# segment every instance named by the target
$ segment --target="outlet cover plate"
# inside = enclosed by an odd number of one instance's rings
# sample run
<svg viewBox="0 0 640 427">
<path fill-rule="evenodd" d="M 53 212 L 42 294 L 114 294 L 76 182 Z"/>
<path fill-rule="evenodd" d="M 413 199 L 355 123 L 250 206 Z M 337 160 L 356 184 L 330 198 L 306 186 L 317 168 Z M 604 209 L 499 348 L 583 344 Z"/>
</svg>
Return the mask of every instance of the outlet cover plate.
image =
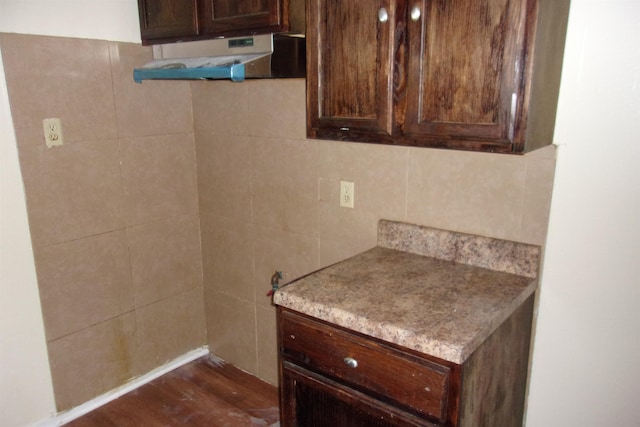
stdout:
<svg viewBox="0 0 640 427">
<path fill-rule="evenodd" d="M 340 180 L 340 206 L 347 208 L 354 208 L 354 182 Z"/>
</svg>

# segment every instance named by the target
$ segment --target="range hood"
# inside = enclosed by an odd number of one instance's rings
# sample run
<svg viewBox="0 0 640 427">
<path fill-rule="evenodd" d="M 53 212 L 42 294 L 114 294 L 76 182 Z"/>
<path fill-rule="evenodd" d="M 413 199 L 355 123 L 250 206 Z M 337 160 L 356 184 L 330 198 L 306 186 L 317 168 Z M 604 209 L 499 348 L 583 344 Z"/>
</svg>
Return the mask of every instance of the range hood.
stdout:
<svg viewBox="0 0 640 427">
<path fill-rule="evenodd" d="M 154 60 L 134 70 L 134 80 L 139 83 L 145 80 L 229 79 L 233 81 L 242 81 L 247 78 L 303 78 L 306 73 L 306 48 L 304 35 L 279 33 L 240 37 L 165 44 L 153 46 Z"/>
</svg>

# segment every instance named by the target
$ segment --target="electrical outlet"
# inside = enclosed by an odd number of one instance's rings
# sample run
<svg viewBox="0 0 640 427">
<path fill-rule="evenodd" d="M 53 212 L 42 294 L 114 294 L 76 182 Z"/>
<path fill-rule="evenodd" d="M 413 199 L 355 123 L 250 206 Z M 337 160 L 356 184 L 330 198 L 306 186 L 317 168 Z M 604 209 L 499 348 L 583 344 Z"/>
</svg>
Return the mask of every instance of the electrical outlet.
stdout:
<svg viewBox="0 0 640 427">
<path fill-rule="evenodd" d="M 347 181 L 340 181 L 340 206 L 348 208 L 354 208 L 354 183 Z"/>
<path fill-rule="evenodd" d="M 59 146 L 63 145 L 63 136 L 62 131 L 61 122 L 60 118 L 45 118 L 43 121 L 43 127 L 45 140 L 47 147 Z"/>
</svg>

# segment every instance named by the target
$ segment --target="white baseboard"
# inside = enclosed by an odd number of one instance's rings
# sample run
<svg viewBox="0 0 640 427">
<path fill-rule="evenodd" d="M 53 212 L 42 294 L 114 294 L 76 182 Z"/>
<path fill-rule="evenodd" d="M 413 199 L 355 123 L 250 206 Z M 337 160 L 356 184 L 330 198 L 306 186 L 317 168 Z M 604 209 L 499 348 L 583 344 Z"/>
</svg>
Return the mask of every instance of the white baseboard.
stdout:
<svg viewBox="0 0 640 427">
<path fill-rule="evenodd" d="M 99 407 L 104 405 L 133 390 L 183 365 L 209 354 L 208 347 L 203 347 L 187 353 L 148 373 L 133 379 L 129 382 L 119 387 L 67 411 L 58 414 L 53 418 L 33 424 L 33 427 L 50 427 L 61 426 Z"/>
</svg>

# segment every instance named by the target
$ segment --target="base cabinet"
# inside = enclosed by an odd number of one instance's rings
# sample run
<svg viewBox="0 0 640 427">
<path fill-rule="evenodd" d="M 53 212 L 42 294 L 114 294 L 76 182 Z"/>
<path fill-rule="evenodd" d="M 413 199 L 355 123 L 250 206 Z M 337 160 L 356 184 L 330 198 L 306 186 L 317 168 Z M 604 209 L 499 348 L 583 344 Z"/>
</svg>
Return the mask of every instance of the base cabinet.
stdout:
<svg viewBox="0 0 640 427">
<path fill-rule="evenodd" d="M 472 427 L 521 427 L 523 420 L 533 308 L 532 295 L 462 364 L 453 363 L 382 341 L 321 321 L 282 307 L 278 307 L 278 329 L 281 425 L 285 427 L 318 427 L 322 426 L 351 427 L 421 426 Z"/>
</svg>

